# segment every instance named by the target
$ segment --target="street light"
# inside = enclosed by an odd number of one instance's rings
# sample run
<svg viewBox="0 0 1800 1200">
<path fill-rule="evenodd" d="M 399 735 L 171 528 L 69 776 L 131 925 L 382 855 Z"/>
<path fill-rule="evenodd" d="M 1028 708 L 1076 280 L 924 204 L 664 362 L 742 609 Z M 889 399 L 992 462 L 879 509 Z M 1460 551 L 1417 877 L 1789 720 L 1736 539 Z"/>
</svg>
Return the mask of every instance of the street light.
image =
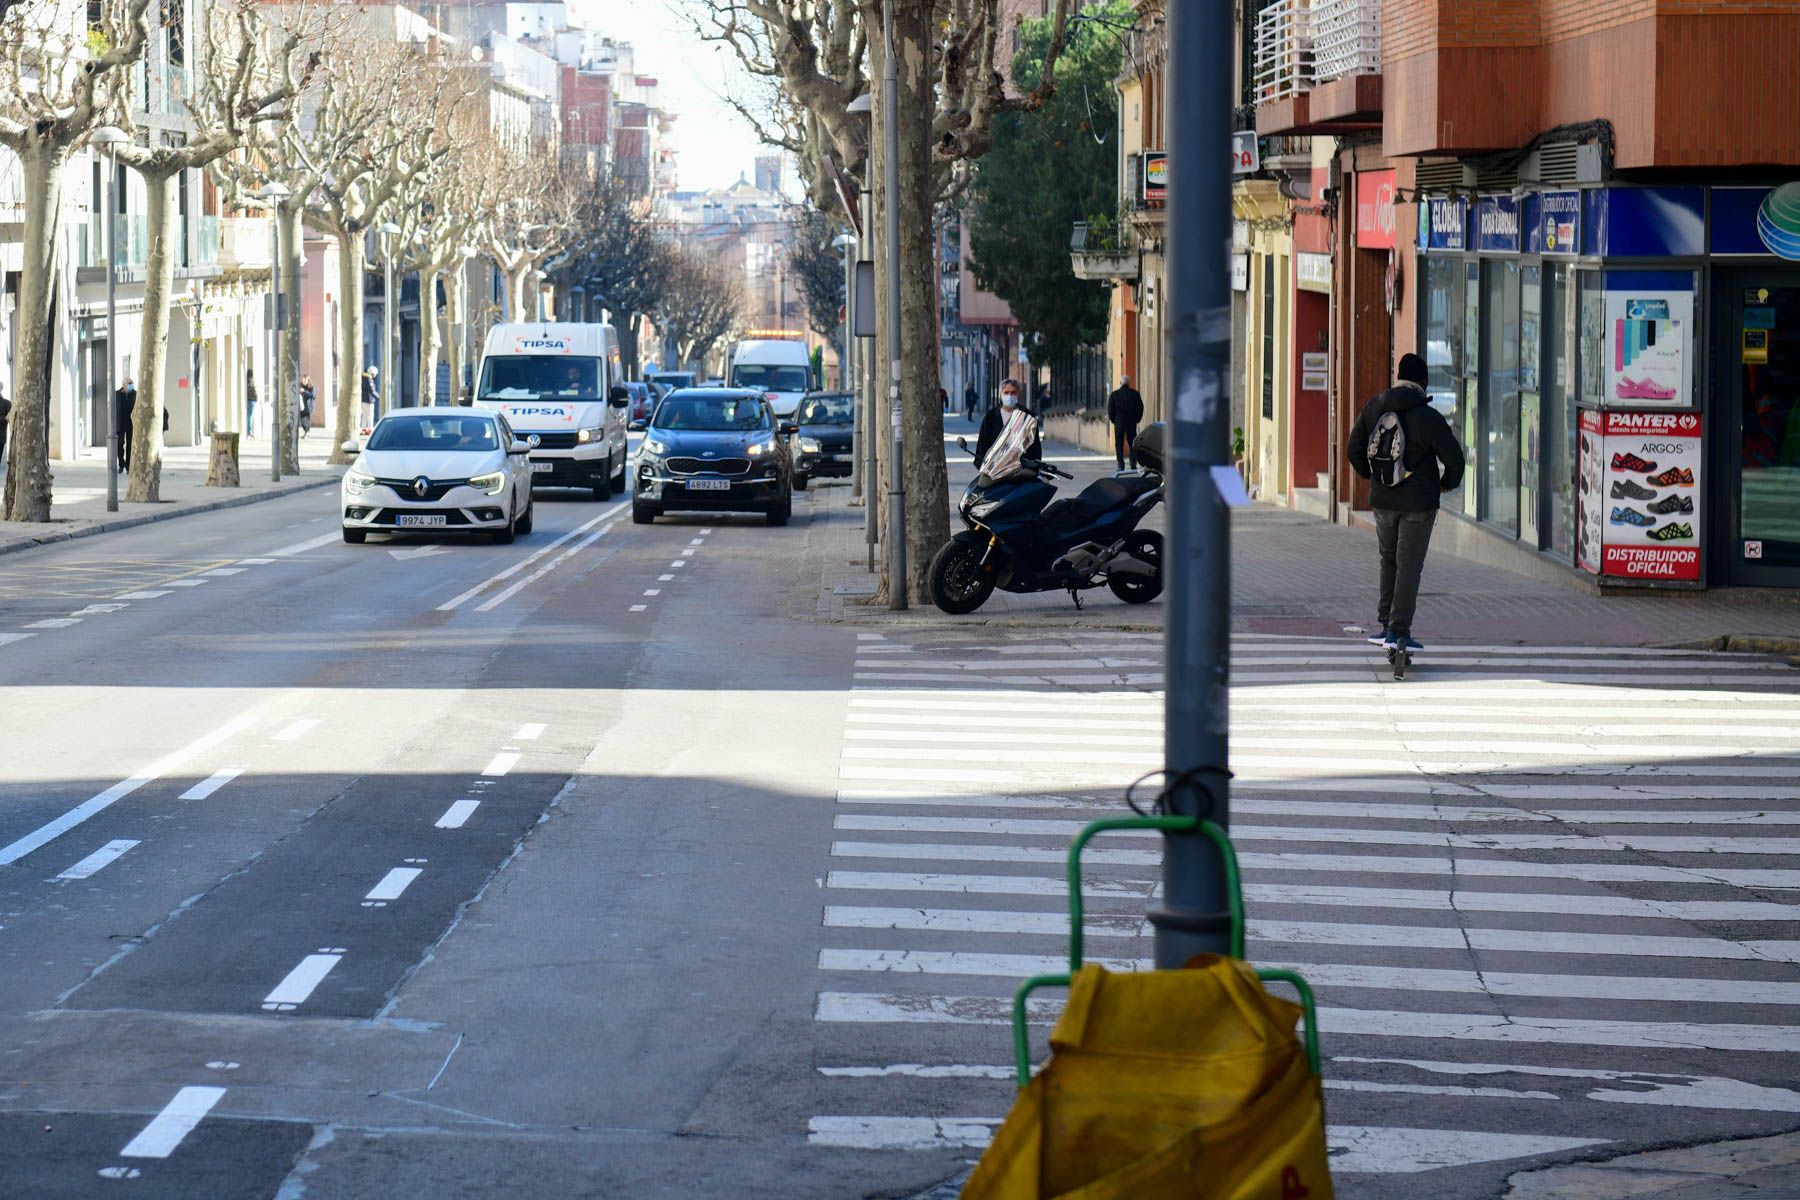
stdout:
<svg viewBox="0 0 1800 1200">
<path fill-rule="evenodd" d="M 885 144 L 886 251 L 888 259 L 889 345 L 889 394 L 891 430 L 889 508 L 889 610 L 906 610 L 909 600 L 907 580 L 901 339 L 899 188 L 898 74 L 894 34 L 893 3 L 883 5 L 884 68 L 883 91 L 883 117 Z"/>
<path fill-rule="evenodd" d="M 394 369 L 393 364 L 397 314 L 397 300 L 395 293 L 394 258 L 401 229 L 392 222 L 385 222 L 377 228 L 384 260 L 384 286 L 383 339 L 381 368 L 380 407 L 375 415 L 377 421 L 393 407 Z"/>
<path fill-rule="evenodd" d="M 283 240 L 280 204 L 293 194 L 286 185 L 272 180 L 255 193 L 272 210 L 274 246 L 271 275 L 271 295 L 269 331 L 271 350 L 265 376 L 273 382 L 270 481 L 281 481 L 281 464 L 289 424 L 287 416 L 287 395 L 281 350 L 282 331 L 287 323 L 281 276 Z"/>
<path fill-rule="evenodd" d="M 536 292 L 536 317 L 539 322 L 547 321 L 545 305 L 544 284 L 546 273 L 541 269 L 533 269 L 530 277 L 533 282 Z"/>
<path fill-rule="evenodd" d="M 100 147 L 109 164 L 109 184 L 106 195 L 107 327 L 107 351 L 102 384 L 102 401 L 106 416 L 107 442 L 107 479 L 106 512 L 118 512 L 117 486 L 119 437 L 116 402 L 113 395 L 114 366 L 118 336 L 116 306 L 117 258 L 116 253 L 119 173 L 115 147 L 130 141 L 122 130 L 112 126 L 101 126 L 90 134 L 90 144 Z"/>
</svg>

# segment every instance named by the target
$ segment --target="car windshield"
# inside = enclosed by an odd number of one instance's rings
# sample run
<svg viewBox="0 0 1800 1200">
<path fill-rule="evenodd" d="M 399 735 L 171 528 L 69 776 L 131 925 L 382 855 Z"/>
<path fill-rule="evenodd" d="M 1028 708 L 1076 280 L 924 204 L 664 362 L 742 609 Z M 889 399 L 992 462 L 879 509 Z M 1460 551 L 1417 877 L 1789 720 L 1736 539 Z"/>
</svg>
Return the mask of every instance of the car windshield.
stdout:
<svg viewBox="0 0 1800 1200">
<path fill-rule="evenodd" d="M 580 400 L 600 399 L 598 363 L 595 359 L 574 359 L 550 356 L 490 356 L 484 364 L 480 396 L 485 399 L 514 400 L 549 398 Z"/>
<path fill-rule="evenodd" d="M 673 395 L 660 404 L 653 423 L 660 429 L 703 431 L 768 431 L 771 427 L 769 413 L 762 398 L 727 394 L 708 395 L 686 392 Z"/>
<path fill-rule="evenodd" d="M 463 415 L 390 417 L 379 422 L 367 443 L 366 449 L 377 451 L 492 451 L 500 447 L 495 424 L 491 419 L 463 414 Z"/>
<path fill-rule="evenodd" d="M 803 392 L 809 387 L 809 369 L 804 366 L 792 366 L 743 364 L 733 368 L 733 386 L 780 392 Z"/>
<path fill-rule="evenodd" d="M 852 398 L 847 395 L 819 395 L 806 398 L 799 409 L 799 421 L 805 425 L 835 425 L 848 426 L 854 424 L 854 406 Z"/>
</svg>

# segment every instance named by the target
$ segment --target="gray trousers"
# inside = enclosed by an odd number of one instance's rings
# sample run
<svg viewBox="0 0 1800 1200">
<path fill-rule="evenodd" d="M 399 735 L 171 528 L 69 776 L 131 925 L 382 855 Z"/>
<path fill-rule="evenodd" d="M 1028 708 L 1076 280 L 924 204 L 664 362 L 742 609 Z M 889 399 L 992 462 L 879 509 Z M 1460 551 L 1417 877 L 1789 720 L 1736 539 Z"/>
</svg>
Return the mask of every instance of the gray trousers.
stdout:
<svg viewBox="0 0 1800 1200">
<path fill-rule="evenodd" d="M 1411 636 L 1421 577 L 1437 512 L 1406 512 L 1378 509 L 1374 513 L 1380 553 L 1380 594 L 1378 616 L 1381 626 L 1398 636 Z"/>
</svg>

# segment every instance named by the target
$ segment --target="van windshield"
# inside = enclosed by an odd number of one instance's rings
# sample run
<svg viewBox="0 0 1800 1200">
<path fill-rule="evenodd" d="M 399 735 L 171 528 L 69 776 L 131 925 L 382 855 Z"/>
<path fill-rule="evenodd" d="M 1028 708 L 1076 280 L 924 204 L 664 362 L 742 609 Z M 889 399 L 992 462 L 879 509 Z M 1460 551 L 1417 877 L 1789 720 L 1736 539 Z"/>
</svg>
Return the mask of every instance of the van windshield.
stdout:
<svg viewBox="0 0 1800 1200">
<path fill-rule="evenodd" d="M 597 360 L 551 356 L 489 356 L 484 363 L 479 396 L 484 399 L 507 400 L 531 400 L 545 398 L 592 401 L 600 399 L 599 380 L 599 364 Z"/>
<path fill-rule="evenodd" d="M 795 366 L 740 364 L 733 369 L 732 386 L 779 392 L 805 392 L 809 387 L 809 369 L 804 366 Z"/>
</svg>

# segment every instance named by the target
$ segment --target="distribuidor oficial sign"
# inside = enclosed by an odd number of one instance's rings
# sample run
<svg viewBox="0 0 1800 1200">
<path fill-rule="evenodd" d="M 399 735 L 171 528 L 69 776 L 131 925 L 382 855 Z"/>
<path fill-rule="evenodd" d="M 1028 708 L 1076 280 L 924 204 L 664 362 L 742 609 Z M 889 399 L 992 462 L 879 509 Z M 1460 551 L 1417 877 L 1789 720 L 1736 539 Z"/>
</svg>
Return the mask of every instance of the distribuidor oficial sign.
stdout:
<svg viewBox="0 0 1800 1200">
<path fill-rule="evenodd" d="M 1696 413 L 1586 411 L 1580 417 L 1580 463 L 1581 519 L 1578 550 L 1582 567 L 1604 576 L 1629 579 L 1697 582 L 1701 577 L 1702 456 L 1700 418 Z"/>
</svg>

